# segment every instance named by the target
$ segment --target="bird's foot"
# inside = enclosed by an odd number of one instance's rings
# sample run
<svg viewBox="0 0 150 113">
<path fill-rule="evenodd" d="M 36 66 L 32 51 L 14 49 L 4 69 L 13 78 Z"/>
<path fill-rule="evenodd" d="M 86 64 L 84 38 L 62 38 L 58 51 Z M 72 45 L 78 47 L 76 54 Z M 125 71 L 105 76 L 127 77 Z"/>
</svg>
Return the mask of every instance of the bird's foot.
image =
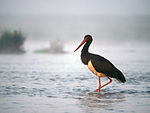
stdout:
<svg viewBox="0 0 150 113">
<path fill-rule="evenodd" d="M 93 92 L 100 92 L 100 89 L 97 89 Z"/>
</svg>

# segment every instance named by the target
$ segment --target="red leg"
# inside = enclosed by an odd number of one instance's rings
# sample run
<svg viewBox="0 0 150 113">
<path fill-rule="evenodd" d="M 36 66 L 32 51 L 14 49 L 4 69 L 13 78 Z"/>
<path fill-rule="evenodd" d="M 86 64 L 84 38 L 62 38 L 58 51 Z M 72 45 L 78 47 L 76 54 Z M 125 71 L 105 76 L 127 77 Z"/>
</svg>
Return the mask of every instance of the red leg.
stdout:
<svg viewBox="0 0 150 113">
<path fill-rule="evenodd" d="M 111 83 L 112 81 L 112 79 L 106 76 L 110 81 L 102 86 L 101 88 L 102 88 L 107 85 Z"/>
<path fill-rule="evenodd" d="M 94 91 L 97 92 L 99 91 L 100 93 L 101 86 L 100 75 L 99 78 L 99 88 Z"/>
</svg>

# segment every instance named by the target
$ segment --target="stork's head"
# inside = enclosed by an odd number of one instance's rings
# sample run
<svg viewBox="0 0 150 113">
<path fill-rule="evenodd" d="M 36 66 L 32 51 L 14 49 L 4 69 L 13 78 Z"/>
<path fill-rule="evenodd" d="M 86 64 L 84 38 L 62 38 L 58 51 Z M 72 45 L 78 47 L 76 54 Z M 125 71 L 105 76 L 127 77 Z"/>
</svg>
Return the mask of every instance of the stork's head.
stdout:
<svg viewBox="0 0 150 113">
<path fill-rule="evenodd" d="M 84 39 L 81 43 L 74 51 L 75 52 L 86 42 L 92 42 L 93 40 L 91 35 L 86 35 L 85 34 Z"/>
</svg>

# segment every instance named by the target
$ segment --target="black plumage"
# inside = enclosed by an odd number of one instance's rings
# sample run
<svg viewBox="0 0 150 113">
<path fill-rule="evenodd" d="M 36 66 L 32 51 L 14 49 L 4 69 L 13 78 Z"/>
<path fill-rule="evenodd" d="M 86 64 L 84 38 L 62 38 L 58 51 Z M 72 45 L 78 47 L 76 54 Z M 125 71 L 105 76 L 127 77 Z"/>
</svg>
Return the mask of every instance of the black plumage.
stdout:
<svg viewBox="0 0 150 113">
<path fill-rule="evenodd" d="M 82 62 L 86 65 L 88 65 L 88 62 L 90 59 L 94 67 L 97 72 L 102 73 L 109 77 L 115 78 L 120 81 L 124 83 L 126 81 L 124 76 L 122 72 L 113 65 L 110 61 L 99 55 L 94 54 L 90 53 L 86 53 L 85 55 L 85 53 L 81 53 L 81 58 Z"/>
<path fill-rule="evenodd" d="M 87 35 L 85 36 L 83 41 L 75 51 L 78 49 L 86 42 L 86 43 L 83 48 L 81 52 L 81 58 L 82 62 L 86 65 L 88 65 L 89 61 L 91 61 L 92 65 L 97 72 L 106 75 L 107 78 L 111 80 L 109 77 L 115 78 L 116 79 L 124 83 L 126 80 L 122 72 L 113 65 L 110 61 L 103 57 L 99 55 L 93 54 L 88 52 L 89 47 L 93 40 L 92 37 L 93 36 Z M 99 89 L 100 91 L 100 88 Z"/>
</svg>

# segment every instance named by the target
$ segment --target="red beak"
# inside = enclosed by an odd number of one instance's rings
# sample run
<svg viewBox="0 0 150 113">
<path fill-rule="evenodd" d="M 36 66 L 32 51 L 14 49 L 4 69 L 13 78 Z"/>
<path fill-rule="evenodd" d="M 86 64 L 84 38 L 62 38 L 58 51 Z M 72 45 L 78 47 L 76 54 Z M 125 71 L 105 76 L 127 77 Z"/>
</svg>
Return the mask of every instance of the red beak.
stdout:
<svg viewBox="0 0 150 113">
<path fill-rule="evenodd" d="M 74 51 L 75 53 L 87 40 L 87 38 L 84 38 L 84 39 L 81 43 Z"/>
</svg>

